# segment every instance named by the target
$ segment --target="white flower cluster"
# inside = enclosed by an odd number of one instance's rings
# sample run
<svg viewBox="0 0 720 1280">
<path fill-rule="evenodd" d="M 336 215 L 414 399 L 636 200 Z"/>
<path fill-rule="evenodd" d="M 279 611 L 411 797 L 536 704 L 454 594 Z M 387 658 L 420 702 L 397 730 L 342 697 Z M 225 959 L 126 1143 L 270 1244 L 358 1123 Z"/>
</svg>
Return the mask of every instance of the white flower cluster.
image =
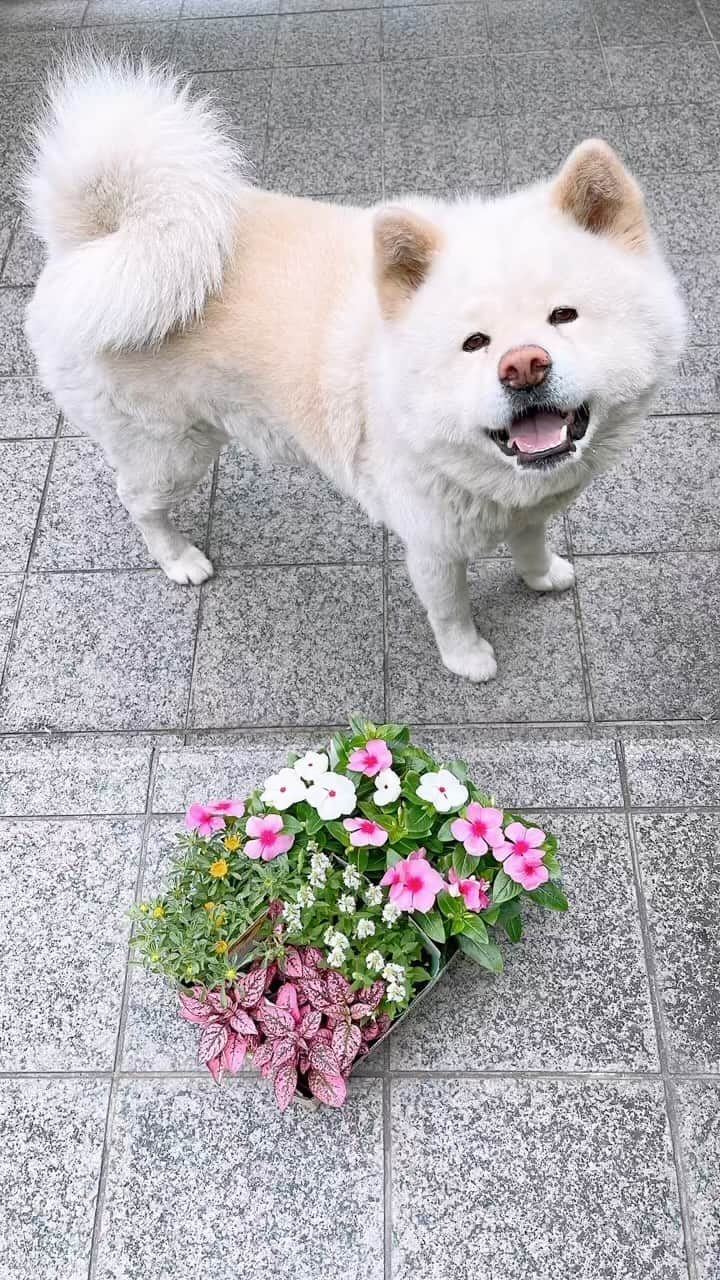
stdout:
<svg viewBox="0 0 720 1280">
<path fill-rule="evenodd" d="M 382 916 L 384 922 L 388 925 L 392 926 L 399 918 L 402 913 L 401 908 L 392 902 L 388 902 L 383 909 Z"/>
<path fill-rule="evenodd" d="M 386 993 L 387 1000 L 392 1003 L 398 1003 L 402 1002 L 405 996 L 405 971 L 403 966 L 397 964 L 389 963 L 382 969 L 382 975 L 387 984 Z"/>
<path fill-rule="evenodd" d="M 343 876 L 344 883 L 348 889 L 355 891 L 359 889 L 361 885 L 361 876 L 357 869 L 352 866 L 347 866 L 344 871 Z"/>
<path fill-rule="evenodd" d="M 283 908 L 283 918 L 286 922 L 289 933 L 300 932 L 302 925 L 300 905 L 296 902 L 285 902 Z"/>
<path fill-rule="evenodd" d="M 350 946 L 349 939 L 344 935 L 330 926 L 326 931 L 323 939 L 326 946 L 330 948 L 327 958 L 329 966 L 333 968 L 341 968 L 345 961 L 347 951 Z"/>
<path fill-rule="evenodd" d="M 356 901 L 355 897 L 349 894 L 344 894 L 339 897 L 338 902 L 338 909 L 341 913 L 351 915 L 355 913 L 356 907 Z"/>
<path fill-rule="evenodd" d="M 372 950 L 366 958 L 366 964 L 368 969 L 372 972 L 378 972 L 383 969 L 385 962 L 384 956 L 382 954 L 379 950 Z"/>
<path fill-rule="evenodd" d="M 331 865 L 331 861 L 326 855 L 318 851 L 311 854 L 311 867 L 309 877 L 309 884 L 314 888 L 322 888 L 325 884 L 327 876 L 327 872 Z"/>
<path fill-rule="evenodd" d="M 375 934 L 375 926 L 374 921 L 362 918 L 358 922 L 356 928 L 356 937 L 361 940 L 371 937 Z"/>
<path fill-rule="evenodd" d="M 364 895 L 365 901 L 369 906 L 379 906 L 383 900 L 383 894 L 382 889 L 378 886 L 370 885 L 366 890 Z"/>
<path fill-rule="evenodd" d="M 315 895 L 312 888 L 309 884 L 301 886 L 297 895 L 297 903 L 302 908 L 311 906 L 315 901 Z"/>
</svg>

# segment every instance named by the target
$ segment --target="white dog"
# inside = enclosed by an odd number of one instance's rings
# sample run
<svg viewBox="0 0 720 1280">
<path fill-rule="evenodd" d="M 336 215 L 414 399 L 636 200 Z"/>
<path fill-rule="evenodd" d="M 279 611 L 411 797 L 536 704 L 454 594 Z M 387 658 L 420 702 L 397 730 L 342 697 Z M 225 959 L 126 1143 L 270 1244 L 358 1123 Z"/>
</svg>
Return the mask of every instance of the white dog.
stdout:
<svg viewBox="0 0 720 1280">
<path fill-rule="evenodd" d="M 213 567 L 171 524 L 167 508 L 190 491 L 231 437 L 265 457 L 312 462 L 372 516 L 395 530 L 407 547 L 408 568 L 447 668 L 476 682 L 495 675 L 495 655 L 473 622 L 466 581 L 466 561 L 506 539 L 521 577 L 535 591 L 570 588 L 574 569 L 545 545 L 546 517 L 568 505 L 593 475 L 614 461 L 640 426 L 654 391 L 681 354 L 685 310 L 649 229 L 641 193 L 612 150 L 600 140 L 580 144 L 554 180 L 496 200 L 410 198 L 398 206 L 347 208 L 256 190 L 211 103 L 194 100 L 167 72 L 93 60 L 69 68 L 53 88 L 24 190 L 34 226 L 47 245 L 48 259 L 27 312 L 27 332 L 45 384 L 67 417 L 99 440 L 117 473 L 118 492 L 159 565 L 177 583 L 202 583 Z"/>
</svg>

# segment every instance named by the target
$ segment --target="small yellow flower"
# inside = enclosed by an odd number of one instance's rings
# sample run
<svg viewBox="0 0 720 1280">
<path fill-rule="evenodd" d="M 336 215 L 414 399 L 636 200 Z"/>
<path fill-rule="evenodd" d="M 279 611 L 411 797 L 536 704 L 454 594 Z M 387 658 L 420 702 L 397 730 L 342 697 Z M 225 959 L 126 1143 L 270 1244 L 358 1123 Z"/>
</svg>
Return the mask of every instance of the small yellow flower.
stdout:
<svg viewBox="0 0 720 1280">
<path fill-rule="evenodd" d="M 215 908 L 216 904 L 212 901 L 207 901 L 204 905 L 205 911 L 212 915 Z"/>
<path fill-rule="evenodd" d="M 218 908 L 214 915 L 213 920 L 214 924 L 216 928 L 220 928 L 223 924 L 225 920 L 225 913 L 222 909 Z"/>
<path fill-rule="evenodd" d="M 140 903 L 139 908 L 140 912 L 144 914 L 148 912 L 149 908 L 147 903 Z"/>
<path fill-rule="evenodd" d="M 153 962 L 159 962 L 161 957 L 159 952 L 155 951 L 150 953 L 150 960 Z"/>
<path fill-rule="evenodd" d="M 237 969 L 230 967 L 224 972 L 224 978 L 229 981 L 233 981 L 237 976 Z"/>
<path fill-rule="evenodd" d="M 165 914 L 165 910 L 162 905 L 158 904 L 152 910 L 152 916 L 157 919 L 162 919 Z"/>
<path fill-rule="evenodd" d="M 219 940 L 214 946 L 214 950 L 217 955 L 222 955 L 226 953 L 228 949 L 228 945 L 227 941 L 223 940 Z"/>
<path fill-rule="evenodd" d="M 228 871 L 228 863 L 224 858 L 220 858 L 212 863 L 209 868 L 209 874 L 215 878 L 222 878 L 226 876 Z"/>
<path fill-rule="evenodd" d="M 224 847 L 230 852 L 236 851 L 240 846 L 241 842 L 239 837 L 235 834 L 229 834 L 224 838 L 223 843 Z"/>
</svg>

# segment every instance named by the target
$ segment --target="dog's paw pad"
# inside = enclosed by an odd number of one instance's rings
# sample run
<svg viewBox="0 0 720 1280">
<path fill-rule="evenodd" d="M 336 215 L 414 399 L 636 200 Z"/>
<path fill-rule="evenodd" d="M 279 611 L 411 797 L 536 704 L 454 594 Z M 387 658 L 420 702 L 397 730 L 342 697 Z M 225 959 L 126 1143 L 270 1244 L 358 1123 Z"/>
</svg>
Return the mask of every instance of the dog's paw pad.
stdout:
<svg viewBox="0 0 720 1280">
<path fill-rule="evenodd" d="M 199 585 L 213 575 L 213 566 L 209 559 L 194 545 L 188 544 L 177 558 L 162 563 L 162 567 L 168 578 L 177 583 L 185 585 L 190 584 Z"/>
<path fill-rule="evenodd" d="M 459 650 L 447 651 L 442 654 L 444 665 L 452 672 L 475 683 L 484 683 L 494 678 L 497 671 L 497 666 L 492 648 L 487 641 L 478 636 L 477 641 Z"/>
<path fill-rule="evenodd" d="M 575 579 L 575 573 L 572 564 L 567 560 L 557 555 L 552 554 L 548 571 L 542 575 L 523 574 L 523 579 L 527 586 L 538 592 L 563 591 L 573 586 Z"/>
</svg>

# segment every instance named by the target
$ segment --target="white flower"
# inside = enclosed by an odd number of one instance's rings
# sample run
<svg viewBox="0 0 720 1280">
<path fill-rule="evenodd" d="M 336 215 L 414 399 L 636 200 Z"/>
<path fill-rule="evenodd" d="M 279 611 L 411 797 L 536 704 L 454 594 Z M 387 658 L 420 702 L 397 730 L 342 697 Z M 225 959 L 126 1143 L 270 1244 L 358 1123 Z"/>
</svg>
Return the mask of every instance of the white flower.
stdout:
<svg viewBox="0 0 720 1280">
<path fill-rule="evenodd" d="M 389 1003 L 399 1003 L 403 1001 L 405 996 L 405 987 L 390 983 L 386 989 L 386 998 Z"/>
<path fill-rule="evenodd" d="M 324 886 L 326 881 L 327 872 L 331 865 L 330 859 L 320 851 L 313 853 L 311 857 L 311 870 L 308 878 L 311 886 L 315 888 L 320 888 Z"/>
<path fill-rule="evenodd" d="M 386 998 L 389 1002 L 398 1003 L 404 999 L 405 995 L 405 971 L 403 966 L 389 962 L 383 969 L 382 974 L 387 983 L 386 994 Z"/>
<path fill-rule="evenodd" d="M 306 788 L 304 782 L 292 768 L 286 767 L 267 779 L 261 797 L 263 803 L 281 811 L 287 809 L 293 804 L 306 798 Z"/>
<path fill-rule="evenodd" d="M 370 952 L 366 958 L 366 967 L 372 972 L 378 972 L 383 969 L 385 962 L 383 956 L 378 949 Z"/>
<path fill-rule="evenodd" d="M 382 889 L 378 886 L 370 885 L 364 894 L 365 902 L 370 906 L 379 906 L 383 900 L 383 894 Z"/>
<path fill-rule="evenodd" d="M 324 821 L 334 820 L 343 815 L 350 815 L 355 807 L 356 792 L 354 784 L 349 778 L 332 772 L 327 772 L 320 776 L 307 792 L 306 799 Z"/>
<path fill-rule="evenodd" d="M 448 769 L 441 769 L 438 773 L 430 772 L 423 774 L 416 794 L 422 799 L 431 803 L 437 811 L 443 813 L 460 808 L 468 799 L 468 790 Z"/>
<path fill-rule="evenodd" d="M 342 949 L 333 948 L 328 954 L 327 958 L 329 967 L 337 969 L 342 967 L 345 961 L 344 951 Z"/>
<path fill-rule="evenodd" d="M 286 902 L 283 908 L 283 917 L 290 932 L 295 932 L 300 930 L 302 926 L 301 914 L 299 905 L 295 902 Z"/>
<path fill-rule="evenodd" d="M 315 895 L 310 885 L 303 885 L 299 890 L 297 896 L 297 902 L 300 907 L 310 907 L 315 901 Z"/>
<path fill-rule="evenodd" d="M 354 914 L 356 910 L 356 898 L 348 893 L 339 897 L 338 902 L 338 909 L 341 913 L 348 914 Z"/>
<path fill-rule="evenodd" d="M 373 797 L 374 803 L 379 806 L 395 802 L 401 794 L 401 783 L 399 777 L 392 768 L 385 768 L 378 773 L 375 778 L 375 791 Z"/>
<path fill-rule="evenodd" d="M 389 925 L 393 925 L 399 918 L 402 913 L 401 910 L 396 903 L 388 902 L 383 909 L 382 916 L 384 922 Z"/>
<path fill-rule="evenodd" d="M 337 935 L 336 930 L 330 926 L 325 932 L 323 936 L 323 940 L 326 946 L 332 946 Z"/>
<path fill-rule="evenodd" d="M 309 751 L 294 763 L 294 769 L 301 779 L 308 783 L 312 783 L 319 777 L 326 773 L 328 769 L 328 758 L 326 754 Z"/>
<path fill-rule="evenodd" d="M 360 939 L 364 939 L 373 936 L 375 933 L 375 925 L 373 921 L 365 919 L 362 919 L 358 921 L 356 928 L 356 936 Z"/>
<path fill-rule="evenodd" d="M 323 940 L 327 946 L 344 951 L 348 949 L 350 945 L 349 939 L 343 934 L 332 927 L 329 927 L 323 936 Z"/>
<path fill-rule="evenodd" d="M 360 888 L 361 882 L 361 876 L 355 867 L 347 866 L 343 874 L 343 880 L 346 887 L 352 890 L 356 890 Z"/>
<path fill-rule="evenodd" d="M 383 969 L 382 975 L 385 980 L 389 982 L 397 982 L 404 981 L 405 977 L 405 969 L 400 965 L 393 963 L 387 963 Z"/>
</svg>

